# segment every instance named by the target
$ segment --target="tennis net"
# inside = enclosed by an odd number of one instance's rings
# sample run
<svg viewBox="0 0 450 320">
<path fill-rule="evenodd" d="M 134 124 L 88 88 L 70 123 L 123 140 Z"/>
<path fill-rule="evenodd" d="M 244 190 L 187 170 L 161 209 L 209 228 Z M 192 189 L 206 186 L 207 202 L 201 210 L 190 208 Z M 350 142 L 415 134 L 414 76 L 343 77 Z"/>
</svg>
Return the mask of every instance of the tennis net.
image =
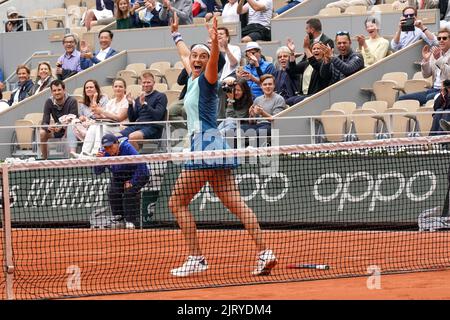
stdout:
<svg viewBox="0 0 450 320">
<path fill-rule="evenodd" d="M 133 292 L 155 291 L 319 279 L 368 275 L 376 268 L 382 273 L 433 270 L 450 267 L 449 233 L 442 231 L 450 226 L 443 209 L 448 189 L 449 151 L 450 136 L 440 136 L 328 144 L 240 149 L 236 150 L 146 155 L 123 157 L 4 163 L 1 167 L 3 205 L 0 251 L 4 268 L 0 276 L 0 298 L 37 299 Z M 196 222 L 199 247 L 209 266 L 185 277 L 175 275 L 170 271 L 183 265 L 188 255 L 199 255 L 198 250 L 180 229 L 173 210 L 181 218 L 183 205 L 188 206 Z M 149 170 L 149 178 L 142 183 L 142 188 L 125 199 L 117 200 L 126 192 L 116 189 L 124 182 L 107 170 L 100 174 L 96 168 L 128 165 L 122 172 L 140 164 Z M 187 163 L 204 165 L 208 161 L 233 166 L 238 158 L 239 165 L 233 169 L 231 179 L 224 171 L 214 170 L 209 183 L 202 187 L 203 173 L 212 171 L 186 170 L 191 180 L 179 180 Z M 261 228 L 260 239 L 256 240 L 254 222 L 248 217 L 249 233 L 233 212 L 242 212 L 244 206 L 233 197 L 232 185 L 236 185 L 243 200 L 256 216 Z M 271 250 L 278 263 L 269 275 L 254 275 L 261 246 Z M 117 214 L 117 206 L 124 204 L 123 214 Z"/>
</svg>

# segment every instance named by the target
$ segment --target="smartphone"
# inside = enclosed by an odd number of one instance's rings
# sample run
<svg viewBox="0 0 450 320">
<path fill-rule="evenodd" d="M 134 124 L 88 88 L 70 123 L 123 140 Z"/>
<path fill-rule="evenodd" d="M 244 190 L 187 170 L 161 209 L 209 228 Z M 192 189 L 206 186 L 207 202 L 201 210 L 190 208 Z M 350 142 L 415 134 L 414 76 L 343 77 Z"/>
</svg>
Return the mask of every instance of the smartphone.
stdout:
<svg viewBox="0 0 450 320">
<path fill-rule="evenodd" d="M 145 6 L 145 2 L 143 1 L 139 1 L 136 3 L 138 3 L 140 7 L 141 7 Z"/>
<path fill-rule="evenodd" d="M 404 32 L 413 31 L 415 30 L 414 22 L 414 18 L 406 18 L 402 24 L 401 30 Z"/>
</svg>

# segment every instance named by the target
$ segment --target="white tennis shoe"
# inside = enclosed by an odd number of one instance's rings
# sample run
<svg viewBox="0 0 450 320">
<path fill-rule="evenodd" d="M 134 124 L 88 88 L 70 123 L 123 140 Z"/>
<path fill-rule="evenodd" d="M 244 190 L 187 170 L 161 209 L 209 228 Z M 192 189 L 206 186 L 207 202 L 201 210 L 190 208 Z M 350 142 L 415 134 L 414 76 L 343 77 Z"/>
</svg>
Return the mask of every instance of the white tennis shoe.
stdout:
<svg viewBox="0 0 450 320">
<path fill-rule="evenodd" d="M 272 251 L 272 250 L 267 249 L 265 250 L 260 252 L 259 255 L 257 267 L 251 274 L 261 276 L 266 275 L 270 275 L 272 269 L 276 266 L 277 262 L 277 260 L 275 256 Z"/>
<path fill-rule="evenodd" d="M 187 260 L 186 261 L 181 267 L 177 268 L 171 270 L 171 274 L 174 276 L 181 277 L 185 277 L 191 275 L 195 273 L 206 271 L 208 269 L 208 265 L 206 259 L 202 256 L 188 256 Z"/>
</svg>

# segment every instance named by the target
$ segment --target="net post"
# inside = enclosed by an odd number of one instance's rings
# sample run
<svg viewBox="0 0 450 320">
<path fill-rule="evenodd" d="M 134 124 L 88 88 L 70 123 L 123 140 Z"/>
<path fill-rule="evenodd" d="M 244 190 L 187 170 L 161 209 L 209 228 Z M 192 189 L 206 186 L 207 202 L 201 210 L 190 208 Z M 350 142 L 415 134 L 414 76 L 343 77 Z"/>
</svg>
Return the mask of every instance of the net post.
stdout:
<svg viewBox="0 0 450 320">
<path fill-rule="evenodd" d="M 4 231 L 5 257 L 4 263 L 5 261 L 4 269 L 6 281 L 6 296 L 8 300 L 13 300 L 14 298 L 13 282 L 14 278 L 14 266 L 13 259 L 12 240 L 11 217 L 10 213 L 9 180 L 9 173 L 7 165 L 3 164 L 1 167 L 2 175 L 2 211 L 3 213 L 2 218 L 2 222 Z"/>
</svg>

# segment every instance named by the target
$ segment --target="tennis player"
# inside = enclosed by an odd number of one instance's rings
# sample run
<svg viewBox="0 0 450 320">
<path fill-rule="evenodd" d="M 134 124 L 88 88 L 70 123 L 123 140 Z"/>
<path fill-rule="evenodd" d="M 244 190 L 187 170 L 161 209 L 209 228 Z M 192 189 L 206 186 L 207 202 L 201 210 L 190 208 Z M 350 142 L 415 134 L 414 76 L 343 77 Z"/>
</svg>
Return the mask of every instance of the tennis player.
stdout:
<svg viewBox="0 0 450 320">
<path fill-rule="evenodd" d="M 194 218 L 188 207 L 189 203 L 207 182 L 225 206 L 240 219 L 256 244 L 259 255 L 258 264 L 252 275 L 269 275 L 277 260 L 273 252 L 266 247 L 261 230 L 254 212 L 248 207 L 241 197 L 235 182 L 231 169 L 237 166 L 237 158 L 227 159 L 197 159 L 188 161 L 178 178 L 169 201 L 169 207 L 176 218 L 188 246 L 189 254 L 183 266 L 171 270 L 171 275 L 183 277 L 208 270 L 208 265 L 200 247 Z M 191 144 L 191 151 L 215 150 L 227 148 L 226 143 L 217 128 L 218 84 L 218 68 L 219 50 L 217 34 L 217 21 L 214 17 L 212 27 L 207 26 L 211 43 L 211 47 L 201 44 L 194 44 L 189 51 L 178 30 L 178 19 L 175 13 L 171 25 L 172 36 L 183 64 L 190 76 L 187 86 L 187 92 L 184 99 L 184 106 L 187 114 L 188 128 Z"/>
<path fill-rule="evenodd" d="M 133 229 L 138 224 L 140 215 L 140 189 L 145 186 L 149 179 L 149 173 L 146 163 L 132 164 L 126 164 L 112 165 L 108 167 L 112 174 L 108 196 L 112 214 L 119 217 L 118 222 L 122 222 L 127 229 Z M 126 137 L 119 138 L 112 134 L 105 134 L 102 138 L 102 146 L 96 155 L 97 157 L 124 156 L 138 155 L 139 154 L 133 146 L 128 141 Z M 106 166 L 95 166 L 94 170 L 96 174 L 102 174 L 105 170 Z"/>
</svg>

